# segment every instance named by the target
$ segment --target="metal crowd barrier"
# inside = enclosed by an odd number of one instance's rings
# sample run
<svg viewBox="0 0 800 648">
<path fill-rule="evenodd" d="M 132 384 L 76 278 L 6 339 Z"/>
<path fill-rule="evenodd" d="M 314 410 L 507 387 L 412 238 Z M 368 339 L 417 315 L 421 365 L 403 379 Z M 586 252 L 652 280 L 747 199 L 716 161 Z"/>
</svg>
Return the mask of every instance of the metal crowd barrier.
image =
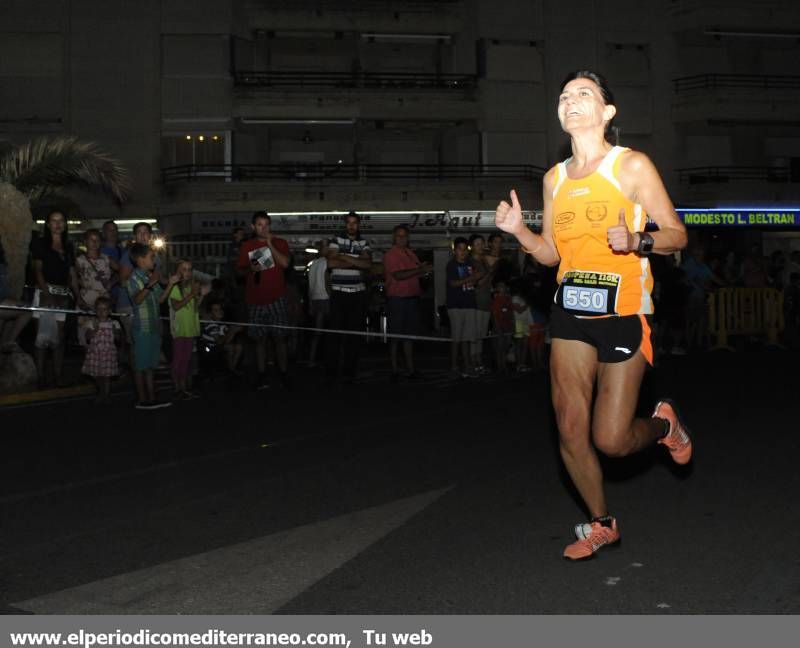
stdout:
<svg viewBox="0 0 800 648">
<path fill-rule="evenodd" d="M 763 337 L 768 345 L 779 346 L 778 336 L 785 326 L 782 291 L 772 288 L 752 288 L 734 287 L 720 289 L 709 296 L 708 308 L 709 320 L 709 332 L 716 336 L 716 345 L 712 348 L 719 349 L 734 350 L 729 344 L 729 336 L 740 335 Z"/>
</svg>

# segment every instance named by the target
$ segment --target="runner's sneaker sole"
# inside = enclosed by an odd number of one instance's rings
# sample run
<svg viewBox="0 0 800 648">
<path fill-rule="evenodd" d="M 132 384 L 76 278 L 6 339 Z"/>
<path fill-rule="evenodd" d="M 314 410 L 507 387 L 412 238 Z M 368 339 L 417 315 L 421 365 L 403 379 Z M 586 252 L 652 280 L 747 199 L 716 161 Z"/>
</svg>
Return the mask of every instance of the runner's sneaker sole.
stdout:
<svg viewBox="0 0 800 648">
<path fill-rule="evenodd" d="M 594 557 L 597 552 L 601 550 L 619 546 L 621 541 L 621 536 L 617 524 L 616 519 L 613 519 L 611 527 L 603 526 L 598 522 L 594 522 L 576 525 L 575 529 L 575 533 L 577 540 L 566 547 L 562 554 L 564 559 L 572 561 L 584 561 Z M 596 544 L 591 541 L 591 535 L 601 532 L 604 537 L 600 539 L 611 539 L 606 542 L 601 541 Z M 586 535 L 585 527 L 589 527 L 589 535 Z"/>
<path fill-rule="evenodd" d="M 621 538 L 610 544 L 604 544 L 591 554 L 581 558 L 571 558 L 565 555 L 562 555 L 563 560 L 572 563 L 580 563 L 592 560 L 596 557 L 599 552 L 605 552 L 609 550 L 615 550 L 621 547 L 622 542 Z"/>
</svg>

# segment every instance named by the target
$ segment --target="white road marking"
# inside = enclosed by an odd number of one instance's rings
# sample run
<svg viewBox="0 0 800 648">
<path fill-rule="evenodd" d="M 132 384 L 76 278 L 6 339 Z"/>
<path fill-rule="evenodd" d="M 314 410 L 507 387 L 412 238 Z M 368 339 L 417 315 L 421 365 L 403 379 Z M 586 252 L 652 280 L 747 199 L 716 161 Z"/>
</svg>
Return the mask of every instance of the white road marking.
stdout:
<svg viewBox="0 0 800 648">
<path fill-rule="evenodd" d="M 315 583 L 409 520 L 441 497 L 451 486 L 374 507 L 136 571 L 111 577 L 12 604 L 17 608 L 39 614 L 270 614 Z"/>
</svg>

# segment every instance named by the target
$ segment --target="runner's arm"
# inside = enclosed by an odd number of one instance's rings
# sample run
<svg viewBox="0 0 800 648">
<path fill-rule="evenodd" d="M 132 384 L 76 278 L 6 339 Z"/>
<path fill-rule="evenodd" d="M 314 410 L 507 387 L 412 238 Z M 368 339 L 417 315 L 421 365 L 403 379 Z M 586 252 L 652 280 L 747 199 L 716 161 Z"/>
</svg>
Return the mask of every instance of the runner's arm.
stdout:
<svg viewBox="0 0 800 648">
<path fill-rule="evenodd" d="M 514 189 L 511 192 L 512 205 L 503 200 L 496 209 L 496 223 L 499 228 L 514 235 L 524 250 L 542 265 L 551 266 L 557 265 L 560 259 L 553 240 L 552 231 L 552 193 L 554 185 L 555 170 L 551 169 L 543 178 L 543 226 L 541 235 L 534 233 L 525 225 L 522 215 L 522 209 Z"/>
<path fill-rule="evenodd" d="M 679 218 L 669 197 L 658 172 L 651 160 L 643 153 L 636 151 L 630 151 L 625 153 L 620 162 L 619 180 L 623 192 L 630 200 L 641 205 L 650 218 L 658 225 L 658 231 L 650 232 L 654 242 L 652 252 L 660 254 L 671 254 L 686 247 L 687 243 L 686 228 Z M 631 250 L 637 250 L 640 239 L 639 233 L 634 233 Z"/>
</svg>

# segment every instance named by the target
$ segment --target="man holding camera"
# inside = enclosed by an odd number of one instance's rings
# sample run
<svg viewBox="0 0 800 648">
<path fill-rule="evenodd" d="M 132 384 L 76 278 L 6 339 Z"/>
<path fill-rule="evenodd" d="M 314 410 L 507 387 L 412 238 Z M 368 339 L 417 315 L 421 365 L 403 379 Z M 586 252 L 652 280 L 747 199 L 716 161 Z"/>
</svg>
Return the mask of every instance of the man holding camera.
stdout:
<svg viewBox="0 0 800 648">
<path fill-rule="evenodd" d="M 290 254 L 288 243 L 271 232 L 271 217 L 264 211 L 254 212 L 252 219 L 253 238 L 241 243 L 237 267 L 238 274 L 246 278 L 245 298 L 250 326 L 247 332 L 255 342 L 258 375 L 256 386 L 258 390 L 269 388 L 269 380 L 266 371 L 266 346 L 268 337 L 274 341 L 276 360 L 283 386 L 289 389 L 287 347 L 286 340 L 289 324 L 284 273 L 289 264 Z"/>
</svg>

